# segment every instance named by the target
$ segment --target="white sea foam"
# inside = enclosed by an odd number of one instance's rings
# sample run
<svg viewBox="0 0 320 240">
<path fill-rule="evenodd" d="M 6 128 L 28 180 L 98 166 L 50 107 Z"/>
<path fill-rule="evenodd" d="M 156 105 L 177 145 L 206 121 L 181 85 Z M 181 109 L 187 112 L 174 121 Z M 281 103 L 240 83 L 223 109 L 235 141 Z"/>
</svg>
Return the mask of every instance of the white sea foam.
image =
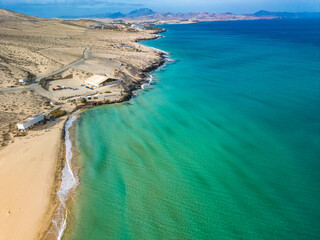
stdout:
<svg viewBox="0 0 320 240">
<path fill-rule="evenodd" d="M 152 84 L 153 82 L 153 77 L 150 73 L 148 78 L 149 84 Z"/>
<path fill-rule="evenodd" d="M 156 71 L 160 71 L 164 68 L 168 66 L 168 65 L 176 62 L 176 60 L 172 59 L 169 53 L 166 53 L 164 56 L 164 60 L 165 60 L 164 64 L 157 69 Z"/>
<path fill-rule="evenodd" d="M 164 60 L 165 60 L 164 64 L 163 64 L 154 71 L 155 72 L 161 71 L 170 64 L 175 63 L 176 61 L 170 57 L 169 53 L 166 53 L 165 51 Z M 141 85 L 141 89 L 144 89 L 149 86 L 153 84 L 153 77 L 150 73 L 146 79 L 147 82 Z"/>
<path fill-rule="evenodd" d="M 141 89 L 145 89 L 145 87 L 150 86 L 153 82 L 153 77 L 150 73 L 146 79 L 147 82 L 148 80 L 148 82 L 141 85 Z"/>
<path fill-rule="evenodd" d="M 61 240 L 62 237 L 66 228 L 67 212 L 65 204 L 68 199 L 70 192 L 76 185 L 77 181 L 72 170 L 71 161 L 73 156 L 72 149 L 72 143 L 70 139 L 70 134 L 69 130 L 73 123 L 77 118 L 74 114 L 65 124 L 65 135 L 66 157 L 66 161 L 64 169 L 62 171 L 62 180 L 60 188 L 57 194 L 60 200 L 60 204 L 54 217 L 52 221 L 55 227 L 54 231 L 57 238 L 57 240 Z"/>
<path fill-rule="evenodd" d="M 67 121 L 65 125 L 65 135 L 66 155 L 66 163 L 64 168 L 62 171 L 62 183 L 60 188 L 57 194 L 58 194 L 60 200 L 63 204 L 68 199 L 68 195 L 70 191 L 76 184 L 76 180 L 71 168 L 71 161 L 73 156 L 72 149 L 72 144 L 70 138 L 69 128 L 70 128 L 77 117 L 73 114 L 72 118 Z"/>
</svg>

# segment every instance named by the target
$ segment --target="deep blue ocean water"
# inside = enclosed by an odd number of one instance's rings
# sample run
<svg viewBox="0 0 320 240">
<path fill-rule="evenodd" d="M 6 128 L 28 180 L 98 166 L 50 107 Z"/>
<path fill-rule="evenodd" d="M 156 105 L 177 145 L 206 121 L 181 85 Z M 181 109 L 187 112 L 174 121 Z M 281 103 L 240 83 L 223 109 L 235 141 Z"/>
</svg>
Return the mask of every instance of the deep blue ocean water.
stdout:
<svg viewBox="0 0 320 240">
<path fill-rule="evenodd" d="M 161 39 L 143 43 L 168 52 L 176 62 L 153 74 L 155 84 L 134 98 L 130 102 L 91 109 L 82 114 L 76 125 L 76 138 L 81 157 L 79 177 L 80 185 L 76 192 L 64 239 L 244 239 L 319 239 L 320 229 L 320 20 L 285 20 L 220 22 L 185 25 L 169 25 L 163 26 L 168 30 Z"/>
</svg>

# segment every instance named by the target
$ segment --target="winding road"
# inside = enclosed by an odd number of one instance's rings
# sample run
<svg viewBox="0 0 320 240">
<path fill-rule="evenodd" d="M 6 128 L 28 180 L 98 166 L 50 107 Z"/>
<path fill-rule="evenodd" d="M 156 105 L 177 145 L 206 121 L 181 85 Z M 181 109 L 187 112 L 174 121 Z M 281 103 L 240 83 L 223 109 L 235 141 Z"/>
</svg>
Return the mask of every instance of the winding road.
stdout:
<svg viewBox="0 0 320 240">
<path fill-rule="evenodd" d="M 39 83 L 42 79 L 53 76 L 55 75 L 63 72 L 70 68 L 71 68 L 85 61 L 89 58 L 90 52 L 90 48 L 88 47 L 87 46 L 83 53 L 84 57 L 83 58 L 79 60 L 67 65 L 56 71 L 42 76 L 36 78 L 34 82 L 30 85 L 19 87 L 10 88 L 6 88 L 0 89 L 0 92 L 8 92 L 26 89 L 32 89 L 38 92 L 39 94 L 48 98 L 52 98 L 52 93 L 42 88 Z"/>
</svg>

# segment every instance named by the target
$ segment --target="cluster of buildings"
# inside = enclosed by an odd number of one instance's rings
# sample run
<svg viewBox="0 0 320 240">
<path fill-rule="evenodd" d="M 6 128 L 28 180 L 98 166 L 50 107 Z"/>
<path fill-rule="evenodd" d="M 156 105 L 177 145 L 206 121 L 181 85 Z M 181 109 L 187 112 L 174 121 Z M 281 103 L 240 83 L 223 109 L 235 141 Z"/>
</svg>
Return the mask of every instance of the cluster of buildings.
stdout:
<svg viewBox="0 0 320 240">
<path fill-rule="evenodd" d="M 17 124 L 18 129 L 24 131 L 44 121 L 46 116 L 47 116 L 52 112 L 57 109 L 61 108 L 61 106 L 57 106 L 42 114 L 38 114 L 31 116 L 28 118 L 18 123 Z M 53 101 L 51 101 L 55 103 L 57 102 Z"/>
<path fill-rule="evenodd" d="M 69 100 L 67 101 L 72 102 L 79 102 L 83 99 L 86 99 L 87 101 L 92 100 L 104 100 L 116 97 L 120 97 L 123 95 L 120 93 L 110 93 L 108 94 L 99 94 L 84 96 L 76 97 Z"/>
<path fill-rule="evenodd" d="M 146 26 L 145 25 L 137 24 L 132 24 L 131 27 L 137 29 L 141 30 L 146 29 Z"/>
<path fill-rule="evenodd" d="M 141 52 L 140 45 L 139 47 L 131 46 L 124 44 L 118 44 L 114 45 L 118 48 L 119 48 L 123 50 L 136 51 Z"/>
<path fill-rule="evenodd" d="M 103 29 L 114 30 L 125 30 L 129 31 L 130 29 L 133 30 L 142 30 L 146 29 L 146 26 L 141 24 L 135 24 L 125 23 L 124 21 L 120 20 L 115 20 L 110 23 L 102 24 L 98 24 L 89 26 L 88 29 L 103 30 Z"/>
<path fill-rule="evenodd" d="M 24 131 L 44 121 L 46 117 L 47 116 L 53 111 L 60 108 L 62 106 L 56 106 L 45 113 L 33 115 L 26 119 L 18 123 L 17 124 L 18 129 Z M 109 82 L 113 80 L 108 77 L 100 75 L 94 75 L 85 80 L 85 85 L 92 88 L 98 88 L 104 86 Z M 88 100 L 99 99 L 99 100 L 106 99 L 110 97 L 114 97 L 121 96 L 120 92 L 119 94 L 98 95 L 94 96 L 87 96 L 83 98 L 85 98 Z M 51 105 L 55 105 L 56 103 L 53 99 L 50 103 Z M 71 100 L 76 101 L 84 97 L 80 97 L 79 98 L 79 99 L 76 98 Z"/>
</svg>

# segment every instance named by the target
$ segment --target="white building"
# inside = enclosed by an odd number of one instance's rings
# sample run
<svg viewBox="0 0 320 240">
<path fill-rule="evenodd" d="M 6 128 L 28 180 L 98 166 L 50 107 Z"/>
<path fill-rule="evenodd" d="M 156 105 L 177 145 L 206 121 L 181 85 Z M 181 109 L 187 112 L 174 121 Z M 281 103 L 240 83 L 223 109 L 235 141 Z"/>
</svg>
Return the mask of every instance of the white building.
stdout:
<svg viewBox="0 0 320 240">
<path fill-rule="evenodd" d="M 85 79 L 85 84 L 91 87 L 100 87 L 102 86 L 107 82 L 108 78 L 109 77 L 98 75 L 93 75 L 93 76 L 89 78 L 86 81 Z"/>
<path fill-rule="evenodd" d="M 19 130 L 25 130 L 34 125 L 44 120 L 44 115 L 40 114 L 36 114 L 38 115 L 35 115 L 26 119 L 21 122 L 17 124 Z"/>
<path fill-rule="evenodd" d="M 139 24 L 132 24 L 131 27 L 138 29 L 145 29 L 146 27 L 146 26 Z"/>
<path fill-rule="evenodd" d="M 19 79 L 19 83 L 23 83 L 28 82 L 28 79 Z"/>
</svg>

